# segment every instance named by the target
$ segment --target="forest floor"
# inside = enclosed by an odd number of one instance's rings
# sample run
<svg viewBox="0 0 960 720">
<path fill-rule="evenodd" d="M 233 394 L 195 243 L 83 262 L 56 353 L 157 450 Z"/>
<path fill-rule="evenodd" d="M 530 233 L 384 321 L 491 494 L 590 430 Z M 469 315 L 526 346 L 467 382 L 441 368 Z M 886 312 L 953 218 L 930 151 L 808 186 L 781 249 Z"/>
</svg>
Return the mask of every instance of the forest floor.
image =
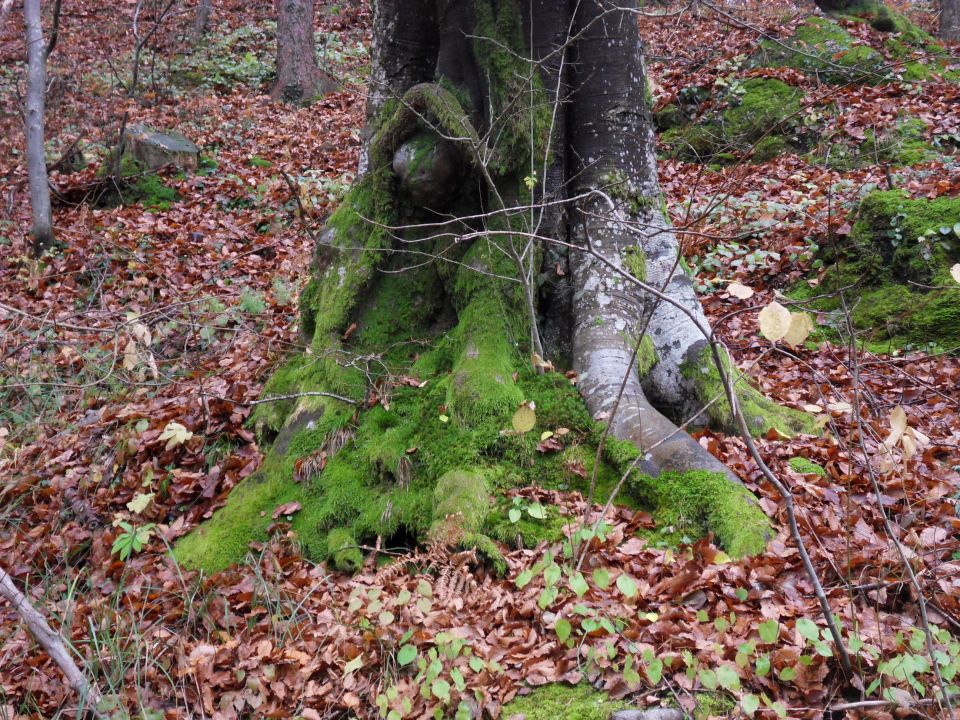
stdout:
<svg viewBox="0 0 960 720">
<path fill-rule="evenodd" d="M 905 167 L 828 168 L 811 154 L 785 153 L 763 163 L 714 166 L 664 158 L 660 178 L 711 317 L 736 360 L 771 398 L 821 415 L 829 431 L 820 436 L 762 438 L 759 452 L 795 494 L 801 531 L 856 663 L 847 689 L 778 498 L 738 438 L 705 430 L 699 441 L 740 475 L 779 529 L 763 556 L 733 561 L 704 539 L 678 548 L 649 545 L 635 535 L 651 521 L 647 514 L 614 507 L 593 542 L 582 575 L 563 573 L 562 546 L 508 550 L 505 578 L 455 557 L 432 573 L 363 572 L 348 578 L 301 559 L 278 510 L 274 542 L 252 548 L 248 563 L 206 578 L 175 565 L 170 544 L 221 507 L 230 489 L 257 469 L 263 454 L 245 421 L 271 370 L 298 342 L 296 305 L 317 230 L 352 180 L 360 145 L 370 17 L 366 4 L 323 7 L 317 17 L 320 54 L 344 88 L 304 109 L 274 104 L 266 95 L 274 48 L 271 3 L 217 2 L 213 32 L 197 50 L 187 40 L 190 12 L 174 13 L 160 29 L 134 98 L 122 86 L 131 76 L 131 4 L 109 8 L 84 0 L 64 4 L 59 41 L 51 58 L 47 135 L 54 160 L 78 138 L 91 164 L 73 175 L 54 171 L 56 251 L 36 261 L 28 251 L 29 212 L 19 104 L 25 60 L 19 17 L 0 30 L 0 562 L 75 647 L 80 663 L 115 703 L 111 717 L 424 717 L 485 712 L 491 717 L 530 686 L 583 681 L 637 707 L 671 701 L 700 716 L 888 717 L 941 712 L 932 704 L 902 707 L 935 692 L 916 593 L 888 531 L 892 529 L 919 580 L 943 669 L 960 667 L 960 361 L 951 347 L 881 349 L 842 342 L 835 332 L 790 352 L 773 351 L 757 332 L 756 310 L 816 270 L 813 248 L 849 233 L 847 215 L 867 189 L 894 184 L 916 198 L 960 194 L 960 167 L 951 158 L 960 129 L 957 85 L 936 80 L 825 87 L 810 76 L 784 71 L 778 76 L 804 92 L 804 107 L 814 113 L 828 92 L 844 112 L 817 116 L 821 134 L 854 146 L 906 116 L 920 119 L 943 154 Z M 687 89 L 725 85 L 761 37 L 707 11 L 640 20 L 659 108 Z M 163 190 L 122 206 L 97 206 L 84 197 L 125 118 L 183 132 L 200 146 L 204 160 L 196 175 L 163 174 Z M 5 603 L 0 606 L 0 717 L 70 716 L 78 700 Z M 898 405 L 920 440 L 916 455 L 897 454 L 875 493 L 878 450 Z M 737 10 L 735 16 L 768 33 L 787 34 L 804 14 L 787 4 Z M 574 522 L 586 505 L 577 493 L 527 487 L 515 491 L 518 509 L 547 503 Z M 863 697 L 878 704 L 824 714 L 826 708 Z M 755 293 L 742 300 L 724 289 L 733 280 Z M 857 39 L 881 47 L 880 34 L 865 27 Z"/>
</svg>

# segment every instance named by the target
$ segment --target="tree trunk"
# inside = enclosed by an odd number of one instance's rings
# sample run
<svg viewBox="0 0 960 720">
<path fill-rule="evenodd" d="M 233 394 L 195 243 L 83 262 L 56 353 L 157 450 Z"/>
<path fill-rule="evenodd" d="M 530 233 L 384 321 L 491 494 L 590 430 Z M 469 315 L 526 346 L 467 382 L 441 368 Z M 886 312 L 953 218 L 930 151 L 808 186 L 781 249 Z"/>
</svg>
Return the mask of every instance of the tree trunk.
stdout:
<svg viewBox="0 0 960 720">
<path fill-rule="evenodd" d="M 317 66 L 313 26 L 314 12 L 314 0 L 274 0 L 277 20 L 277 74 L 270 94 L 273 99 L 294 103 L 304 102 L 333 90 L 335 85 L 332 79 Z"/>
<path fill-rule="evenodd" d="M 209 28 L 213 8 L 212 4 L 212 0 L 200 0 L 196 15 L 193 22 L 192 31 L 194 42 L 200 42 L 206 34 Z"/>
<path fill-rule="evenodd" d="M 960 0 L 941 0 L 940 7 L 941 12 L 940 17 L 938 34 L 941 39 L 950 42 L 955 42 L 960 41 Z"/>
<path fill-rule="evenodd" d="M 30 194 L 33 224 L 31 233 L 34 253 L 38 256 L 53 243 L 54 239 L 44 144 L 44 109 L 46 78 L 46 52 L 41 23 L 40 0 L 25 0 L 24 9 L 28 58 L 28 77 L 25 113 L 25 131 Z"/>
<path fill-rule="evenodd" d="M 180 561 L 213 571 L 242 556 L 250 537 L 263 538 L 274 506 L 295 499 L 304 506 L 291 523 L 306 551 L 354 568 L 358 561 L 348 548 L 399 536 L 492 549 L 483 532 L 483 497 L 494 484 L 536 482 L 593 491 L 591 473 L 609 490 L 625 474 L 636 499 L 657 508 L 668 526 L 680 520 L 710 531 L 735 555 L 761 551 L 770 523 L 737 477 L 677 425 L 694 417 L 729 427 L 734 424 L 707 338 L 711 331 L 689 278 L 679 267 L 678 243 L 662 206 L 634 0 L 612 10 L 603 0 L 580 0 L 576 14 L 556 0 L 380 0 L 375 5 L 373 59 L 360 177 L 319 237 L 310 282 L 301 297 L 301 328 L 310 350 L 275 373 L 252 419 L 274 445 L 259 478 L 234 491 L 226 507 L 178 546 Z M 736 389 L 750 425 L 759 433 L 773 426 L 788 434 L 812 428 L 806 415 L 778 407 L 743 380 Z M 553 447 L 538 444 L 542 432 L 569 429 Z M 579 377 L 576 389 L 544 359 L 544 355 Z M 602 441 L 604 422 L 614 437 Z"/>
</svg>

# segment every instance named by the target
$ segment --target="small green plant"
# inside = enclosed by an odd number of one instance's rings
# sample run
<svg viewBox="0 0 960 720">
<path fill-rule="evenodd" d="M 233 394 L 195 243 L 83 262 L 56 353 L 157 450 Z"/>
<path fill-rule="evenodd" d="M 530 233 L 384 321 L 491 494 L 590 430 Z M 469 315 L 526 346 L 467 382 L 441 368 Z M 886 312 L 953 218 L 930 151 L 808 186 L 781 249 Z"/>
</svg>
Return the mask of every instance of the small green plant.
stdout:
<svg viewBox="0 0 960 720">
<path fill-rule="evenodd" d="M 537 501 L 530 502 L 522 497 L 518 496 L 513 498 L 512 505 L 508 512 L 508 516 L 511 523 L 515 524 L 519 522 L 525 512 L 532 518 L 540 520 L 544 520 L 547 515 L 546 509 Z"/>
<path fill-rule="evenodd" d="M 150 540 L 156 527 L 154 523 L 148 523 L 141 525 L 133 525 L 126 521 L 122 520 L 117 522 L 117 526 L 123 530 L 114 541 L 111 552 L 118 555 L 121 561 L 126 561 L 132 554 L 140 552 Z"/>
<path fill-rule="evenodd" d="M 262 294 L 252 289 L 245 289 L 241 294 L 239 305 L 239 309 L 243 312 L 253 315 L 258 315 L 262 313 L 266 310 L 266 304 Z"/>
</svg>

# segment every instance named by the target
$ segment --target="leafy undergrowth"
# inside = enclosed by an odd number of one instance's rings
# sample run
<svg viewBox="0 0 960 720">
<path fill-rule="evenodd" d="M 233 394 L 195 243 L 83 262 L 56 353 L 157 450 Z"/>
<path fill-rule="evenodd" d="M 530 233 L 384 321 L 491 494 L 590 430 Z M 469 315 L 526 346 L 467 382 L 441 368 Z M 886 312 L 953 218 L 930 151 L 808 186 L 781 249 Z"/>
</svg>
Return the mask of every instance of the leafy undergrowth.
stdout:
<svg viewBox="0 0 960 720">
<path fill-rule="evenodd" d="M 920 118 L 935 155 L 901 166 L 876 162 L 832 163 L 797 145 L 760 164 L 703 165 L 666 159 L 660 167 L 663 186 L 710 313 L 735 357 L 770 397 L 819 414 L 831 434 L 758 440 L 763 459 L 795 492 L 801 529 L 855 662 L 856 677 L 847 691 L 797 551 L 787 533 L 783 506 L 738 439 L 704 431 L 700 441 L 741 476 L 780 530 L 763 556 L 732 562 L 706 539 L 670 547 L 651 538 L 649 515 L 620 507 L 608 512 L 579 573 L 568 558 L 568 538 L 586 509 L 580 495 L 530 488 L 503 502 L 521 512 L 523 532 L 537 538 L 535 508 L 548 508 L 548 544 L 505 552 L 508 574 L 497 578 L 470 553 L 443 558 L 405 557 L 406 548 L 382 547 L 376 557 L 400 561 L 347 578 L 304 561 L 285 521 L 297 507 L 277 507 L 269 544 L 252 547 L 249 562 L 207 578 L 175 567 L 168 546 L 222 505 L 231 487 L 258 469 L 263 456 L 245 422 L 270 370 L 297 341 L 295 302 L 313 247 L 304 227 L 327 214 L 353 173 L 359 147 L 363 89 L 352 85 L 305 110 L 273 105 L 263 93 L 269 73 L 254 63 L 271 55 L 244 26 L 267 27 L 266 5 L 217 3 L 218 39 L 238 37 L 237 53 L 222 58 L 208 51 L 194 65 L 222 62 L 213 82 L 191 87 L 146 79 L 139 102 L 128 100 L 111 75 L 101 48 L 116 48 L 114 67 L 126 68 L 130 7 L 105 24 L 91 22 L 97 7 L 65 2 L 48 126 L 53 159 L 80 134 L 90 168 L 51 178 L 65 197 L 82 197 L 123 117 L 179 130 L 202 146 L 205 162 L 196 176 L 161 175 L 181 199 L 165 209 L 58 204 L 54 224 L 65 247 L 38 262 L 27 257 L 26 176 L 14 84 L 23 53 L 19 20 L 0 28 L 0 177 L 15 199 L 0 225 L 0 491 L 2 564 L 72 642 L 86 670 L 134 717 L 365 717 L 494 716 L 526 688 L 559 681 L 601 688 L 613 702 L 642 705 L 669 698 L 704 718 L 754 710 L 758 716 L 819 717 L 842 697 L 878 699 L 886 687 L 928 698 L 936 688 L 918 629 L 918 602 L 883 525 L 888 519 L 922 584 L 943 674 L 956 673 L 960 622 L 960 451 L 960 364 L 954 355 L 897 346 L 853 353 L 836 316 L 819 315 L 824 341 L 781 353 L 758 337 L 755 310 L 788 286 L 817 280 L 819 249 L 851 233 L 847 213 L 868 190 L 891 183 L 916 198 L 960 194 L 960 171 L 951 156 L 959 123 L 956 86 L 937 79 L 827 87 L 792 69 L 758 70 L 740 66 L 759 44 L 756 32 L 730 28 L 710 13 L 640 20 L 652 57 L 658 102 L 666 104 L 688 87 L 713 89 L 718 78 L 774 77 L 802 91 L 801 109 L 819 135 L 851 148 L 909 118 Z M 77 700 L 5 604 L 0 607 L 0 709 L 38 718 L 71 713 Z M 367 43 L 369 12 L 320 15 L 317 24 L 334 49 Z M 916 454 L 893 453 L 892 472 L 879 449 L 897 405 L 919 437 Z M 184 16 L 157 37 L 163 57 L 186 53 Z M 777 4 L 749 20 L 779 34 L 794 10 Z M 363 57 L 354 50 L 339 57 L 344 78 L 359 72 Z M 883 48 L 882 36 L 866 26 L 852 28 L 859 41 Z M 723 291 L 732 280 L 754 291 L 745 299 Z M 864 708 L 846 715 L 890 717 L 891 708 Z M 281 170 L 300 185 L 296 202 Z M 586 714 L 602 701 L 583 697 Z M 839 100 L 843 114 L 822 111 Z"/>
</svg>

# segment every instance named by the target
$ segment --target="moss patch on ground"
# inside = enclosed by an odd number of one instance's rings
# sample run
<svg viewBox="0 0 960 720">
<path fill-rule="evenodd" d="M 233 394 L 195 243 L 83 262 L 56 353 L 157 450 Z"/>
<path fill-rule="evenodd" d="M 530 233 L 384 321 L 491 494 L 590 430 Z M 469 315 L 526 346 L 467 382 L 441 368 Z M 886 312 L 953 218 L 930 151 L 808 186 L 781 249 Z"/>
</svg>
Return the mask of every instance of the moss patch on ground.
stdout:
<svg viewBox="0 0 960 720">
<path fill-rule="evenodd" d="M 502 708 L 502 717 L 506 718 L 521 715 L 527 720 L 556 720 L 560 718 L 567 720 L 607 720 L 613 712 L 630 707 L 626 702 L 610 700 L 606 693 L 595 690 L 587 684 L 571 685 L 553 683 L 536 688 L 527 695 L 516 698 Z"/>
<path fill-rule="evenodd" d="M 826 477 L 827 473 L 823 467 L 807 458 L 798 456 L 790 459 L 788 462 L 789 467 L 795 472 L 806 475 L 811 474 Z"/>
<path fill-rule="evenodd" d="M 811 305 L 819 310 L 840 312 L 841 308 L 840 292 L 844 292 L 855 328 L 875 341 L 892 340 L 917 345 L 935 344 L 950 349 L 960 347 L 960 286 L 950 277 L 949 268 L 960 260 L 960 234 L 953 229 L 960 221 L 960 198 L 910 199 L 901 191 L 882 191 L 869 194 L 861 201 L 851 234 L 837 251 L 824 250 L 825 260 L 831 263 L 814 289 L 804 282 L 793 289 L 792 296 L 800 301 L 816 295 Z"/>
</svg>

